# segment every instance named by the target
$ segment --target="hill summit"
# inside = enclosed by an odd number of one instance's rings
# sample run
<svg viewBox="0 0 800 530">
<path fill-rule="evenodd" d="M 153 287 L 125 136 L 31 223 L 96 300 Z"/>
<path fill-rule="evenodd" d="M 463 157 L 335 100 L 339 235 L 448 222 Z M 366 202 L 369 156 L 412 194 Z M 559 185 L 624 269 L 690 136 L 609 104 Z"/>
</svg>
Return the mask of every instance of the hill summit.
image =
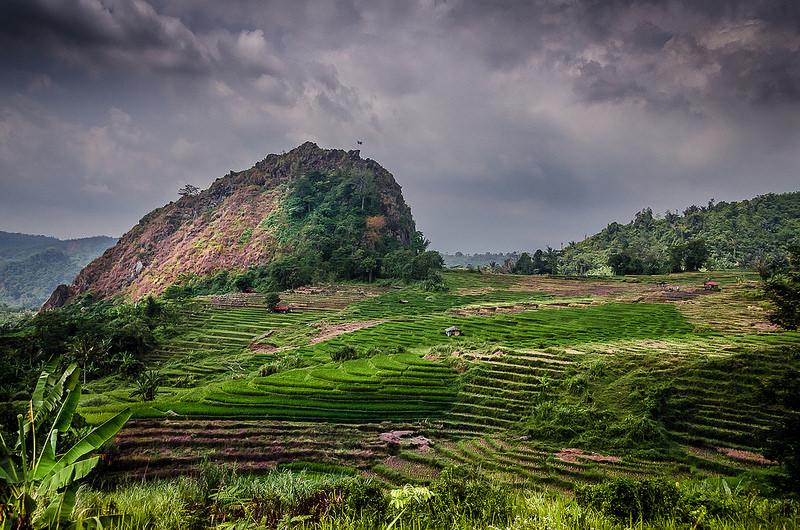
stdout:
<svg viewBox="0 0 800 530">
<path fill-rule="evenodd" d="M 270 154 L 251 168 L 219 178 L 205 191 L 188 186 L 182 190 L 180 199 L 148 213 L 110 249 L 83 269 L 70 286 L 59 286 L 44 307 L 57 307 L 73 297 L 87 293 L 103 299 L 119 295 L 135 300 L 149 294 L 159 294 L 172 285 L 193 279 L 283 263 L 282 283 L 303 283 L 324 270 L 339 279 L 373 274 L 385 253 L 411 246 L 418 237 L 411 213 L 393 176 L 375 161 L 361 158 L 358 150 L 328 150 L 308 141 L 283 155 Z"/>
</svg>

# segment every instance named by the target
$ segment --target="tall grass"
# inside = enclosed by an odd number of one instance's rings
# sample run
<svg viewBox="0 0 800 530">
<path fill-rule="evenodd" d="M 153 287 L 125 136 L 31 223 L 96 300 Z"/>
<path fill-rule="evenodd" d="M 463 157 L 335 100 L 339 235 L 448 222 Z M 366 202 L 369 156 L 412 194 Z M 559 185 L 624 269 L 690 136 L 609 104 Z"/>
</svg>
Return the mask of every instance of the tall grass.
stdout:
<svg viewBox="0 0 800 530">
<path fill-rule="evenodd" d="M 447 470 L 427 487 L 407 488 L 386 492 L 376 483 L 360 477 L 276 471 L 261 477 L 235 474 L 229 470 L 208 466 L 197 476 L 159 482 L 126 484 L 109 491 L 81 489 L 76 511 L 87 523 L 92 517 L 117 515 L 116 520 L 105 522 L 102 528 L 120 530 L 271 529 L 340 530 L 437 530 L 442 529 L 535 530 L 624 530 L 689 529 L 726 530 L 755 528 L 796 530 L 800 527 L 796 500 L 763 499 L 739 485 L 731 486 L 720 480 L 667 486 L 678 489 L 679 501 L 665 502 L 655 495 L 649 502 L 663 502 L 661 509 L 642 513 L 624 495 L 614 499 L 614 511 L 578 501 L 561 492 L 513 491 L 500 486 L 477 469 Z M 593 486 L 600 495 L 619 490 L 619 484 Z M 644 482 L 629 481 L 634 488 L 651 487 Z"/>
<path fill-rule="evenodd" d="M 122 529 L 173 530 L 186 530 L 198 528 L 205 515 L 196 509 L 205 502 L 207 493 L 204 482 L 194 477 L 181 477 L 176 480 L 152 483 L 134 483 L 109 491 L 105 491 L 83 488 L 79 491 L 75 511 L 78 516 L 79 522 L 97 516 L 119 516 L 111 527 Z"/>
</svg>

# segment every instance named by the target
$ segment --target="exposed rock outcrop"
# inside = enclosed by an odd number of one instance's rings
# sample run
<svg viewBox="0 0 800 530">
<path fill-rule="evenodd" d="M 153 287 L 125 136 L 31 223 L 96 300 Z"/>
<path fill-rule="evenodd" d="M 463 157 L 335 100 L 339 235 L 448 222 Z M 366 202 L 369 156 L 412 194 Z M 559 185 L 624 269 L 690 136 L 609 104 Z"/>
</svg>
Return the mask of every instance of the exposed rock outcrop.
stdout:
<svg viewBox="0 0 800 530">
<path fill-rule="evenodd" d="M 45 303 L 42 305 L 41 310 L 45 311 L 63 306 L 73 294 L 71 289 L 68 285 L 60 284 L 56 288 Z"/>
</svg>

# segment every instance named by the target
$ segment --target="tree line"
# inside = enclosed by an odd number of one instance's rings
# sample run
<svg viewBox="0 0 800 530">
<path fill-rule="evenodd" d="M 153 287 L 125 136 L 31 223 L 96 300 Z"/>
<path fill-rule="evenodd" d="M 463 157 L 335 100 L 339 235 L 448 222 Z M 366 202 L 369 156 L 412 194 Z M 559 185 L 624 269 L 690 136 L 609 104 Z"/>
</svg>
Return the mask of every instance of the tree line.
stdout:
<svg viewBox="0 0 800 530">
<path fill-rule="evenodd" d="M 690 206 L 681 213 L 670 211 L 658 216 L 649 208 L 642 209 L 629 224 L 613 222 L 596 234 L 579 243 L 571 242 L 562 250 L 559 262 L 562 274 L 654 274 L 696 270 L 704 266 L 714 270 L 747 269 L 763 270 L 779 268 L 786 265 L 788 259 L 787 246 L 800 240 L 800 192 L 781 194 L 769 194 L 742 201 L 717 203 L 712 199 L 704 206 Z"/>
</svg>

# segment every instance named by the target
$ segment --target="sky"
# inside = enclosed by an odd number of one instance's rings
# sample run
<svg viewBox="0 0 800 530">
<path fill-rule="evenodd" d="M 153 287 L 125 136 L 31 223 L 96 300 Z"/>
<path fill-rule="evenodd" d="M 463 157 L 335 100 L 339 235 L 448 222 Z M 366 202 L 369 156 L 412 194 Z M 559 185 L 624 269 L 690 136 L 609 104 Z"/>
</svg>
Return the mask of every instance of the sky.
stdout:
<svg viewBox="0 0 800 530">
<path fill-rule="evenodd" d="M 3 0 L 0 33 L 0 230 L 73 237 L 102 234 L 120 236 L 152 209 L 174 199 L 183 183 L 205 187 L 228 171 L 247 169 L 270 153 L 282 153 L 308 140 L 326 148 L 358 149 L 394 173 L 419 227 L 438 250 L 472 252 L 525 250 L 582 240 L 612 221 L 628 222 L 644 206 L 659 211 L 800 188 L 800 2 L 789 0 L 538 0 L 516 2 L 420 0 L 237 1 L 199 0 Z"/>
</svg>

